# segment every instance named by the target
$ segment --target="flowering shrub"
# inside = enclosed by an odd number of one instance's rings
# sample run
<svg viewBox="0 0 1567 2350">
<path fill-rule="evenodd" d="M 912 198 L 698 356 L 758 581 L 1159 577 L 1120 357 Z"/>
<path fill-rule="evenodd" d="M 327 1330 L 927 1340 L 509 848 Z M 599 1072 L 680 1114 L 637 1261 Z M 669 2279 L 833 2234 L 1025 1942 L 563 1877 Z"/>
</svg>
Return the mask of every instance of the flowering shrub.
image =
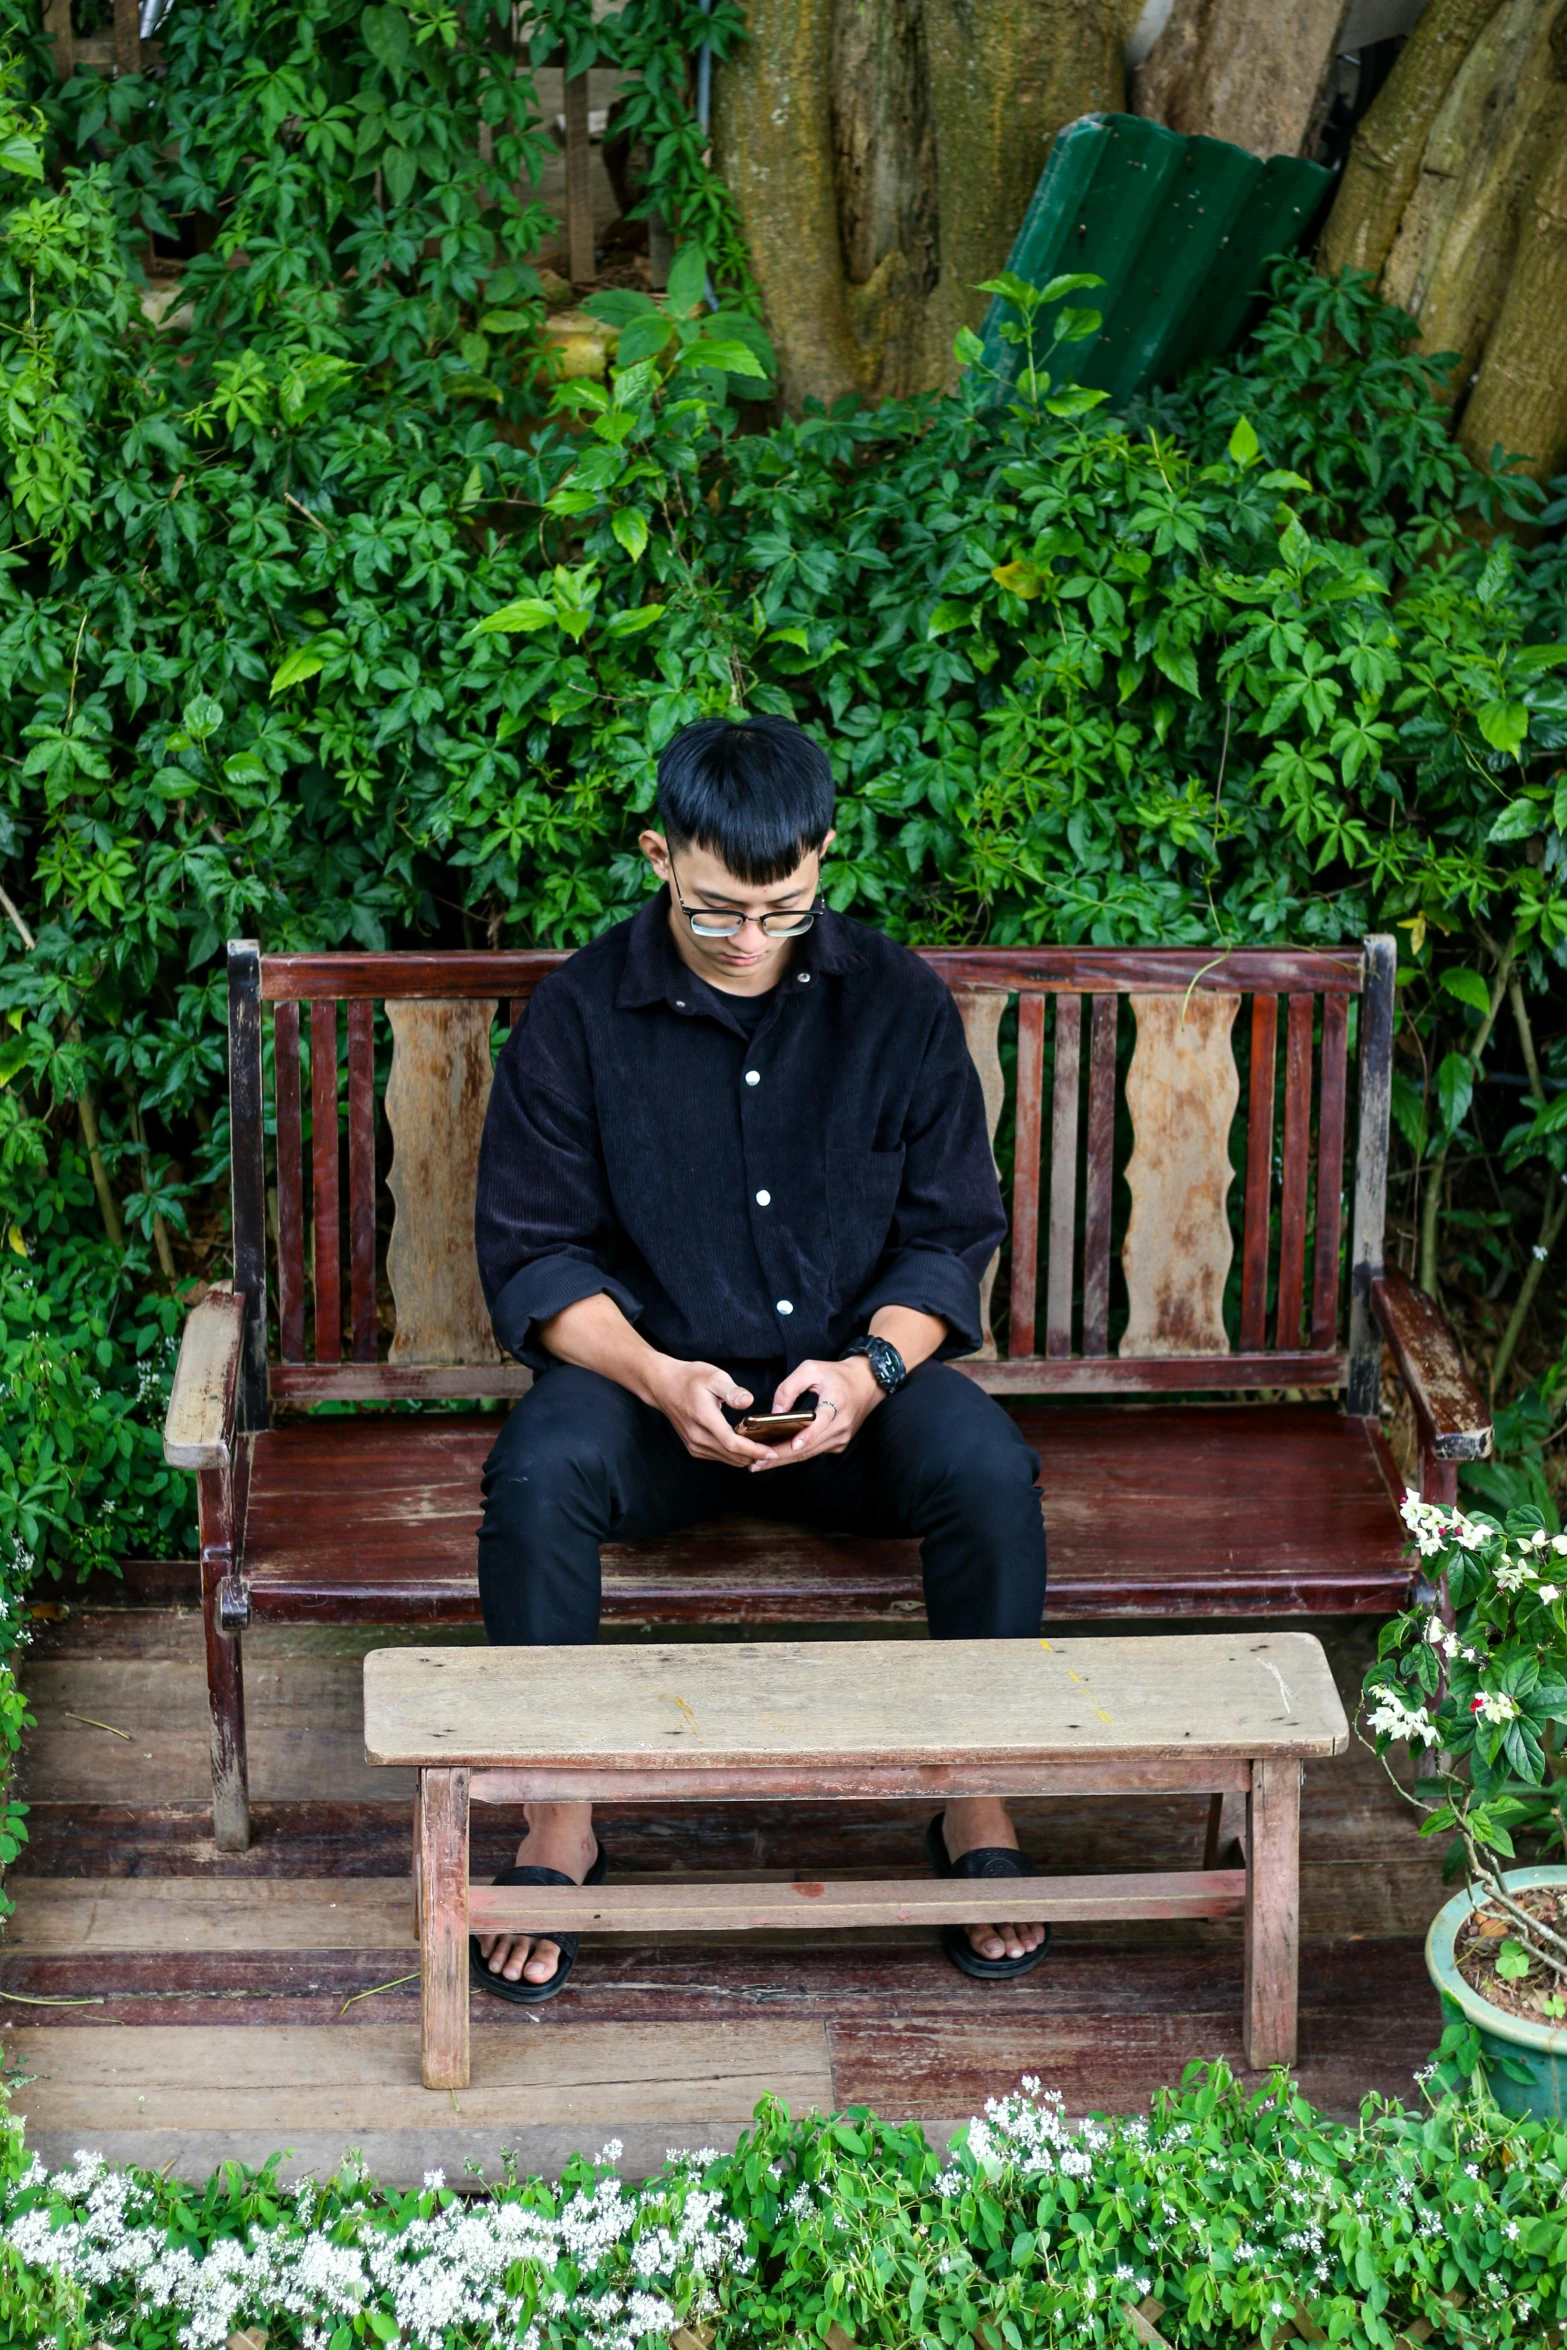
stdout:
<svg viewBox="0 0 1567 2350">
<path fill-rule="evenodd" d="M 1498 1954 L 1503 1973 L 1521 1977 L 1537 1964 L 1554 1983 L 1554 1996 L 1567 1990 L 1567 1943 L 1507 1895 L 1498 1863 L 1516 1859 L 1520 1835 L 1547 1854 L 1567 1857 L 1567 1759 L 1558 1751 L 1567 1714 L 1567 1535 L 1548 1533 L 1537 1510 L 1520 1507 L 1499 1520 L 1424 1501 L 1410 1493 L 1402 1512 L 1428 1573 L 1430 1594 L 1384 1627 L 1364 1690 L 1367 1725 L 1379 1754 L 1405 1744 L 1432 1775 L 1415 1778 L 1411 1800 L 1425 1813 L 1422 1835 L 1456 1830 L 1453 1859 L 1514 1928 Z"/>
<path fill-rule="evenodd" d="M 117 2170 L 84 2153 L 69 2171 L 24 2168 L 15 2124 L 0 2234 L 0 2321 L 73 2350 L 101 2340 L 149 2350 L 218 2350 L 239 2327 L 310 2350 L 392 2342 L 410 2350 L 516 2345 L 522 2350 L 660 2350 L 675 2329 L 680 2350 L 810 2342 L 978 2350 L 1147 2341 L 1150 2324 L 1173 2350 L 1249 2350 L 1287 2340 L 1297 2311 L 1346 2350 L 1383 2350 L 1423 2319 L 1430 2350 L 1540 2342 L 1567 2311 L 1567 2135 L 1452 2097 L 1420 2115 L 1369 2100 L 1357 2127 L 1325 2124 L 1282 2076 L 1249 2093 L 1220 2066 L 1191 2066 L 1179 2092 L 1159 2094 L 1147 2119 L 1069 2122 L 1036 2080 L 986 2106 L 942 2158 L 915 2125 L 892 2129 L 861 2110 L 797 2123 L 769 2099 L 734 2155 L 672 2154 L 661 2175 L 630 2188 L 612 2173 L 619 2146 L 568 2166 L 558 2187 L 513 2176 L 460 2198 L 437 2171 L 410 2195 L 380 2194 L 351 2163 L 333 2180 L 290 2188 L 230 2163 L 199 2193 L 165 2177 Z"/>
</svg>

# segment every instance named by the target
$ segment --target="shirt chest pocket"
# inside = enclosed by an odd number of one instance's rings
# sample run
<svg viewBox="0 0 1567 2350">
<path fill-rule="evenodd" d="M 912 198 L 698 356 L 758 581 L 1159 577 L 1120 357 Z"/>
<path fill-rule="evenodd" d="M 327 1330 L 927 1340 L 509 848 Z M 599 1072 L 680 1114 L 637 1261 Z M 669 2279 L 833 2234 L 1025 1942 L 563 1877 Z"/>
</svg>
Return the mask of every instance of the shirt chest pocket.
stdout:
<svg viewBox="0 0 1567 2350">
<path fill-rule="evenodd" d="M 902 1147 L 886 1150 L 855 1149 L 829 1151 L 828 1164 L 830 1215 L 838 1280 L 842 1286 L 856 1286 L 869 1278 L 887 1246 L 903 1179 L 905 1152 Z"/>
</svg>

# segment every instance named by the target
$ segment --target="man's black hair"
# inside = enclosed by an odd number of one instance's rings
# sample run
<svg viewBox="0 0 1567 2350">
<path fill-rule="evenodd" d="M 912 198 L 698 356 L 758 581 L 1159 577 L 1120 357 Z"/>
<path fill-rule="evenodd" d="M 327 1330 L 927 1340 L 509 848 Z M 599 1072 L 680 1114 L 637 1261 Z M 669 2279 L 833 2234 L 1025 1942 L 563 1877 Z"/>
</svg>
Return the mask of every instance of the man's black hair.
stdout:
<svg viewBox="0 0 1567 2350">
<path fill-rule="evenodd" d="M 731 874 L 755 887 L 782 881 L 795 871 L 808 853 L 820 848 L 833 823 L 834 787 L 828 756 L 800 727 L 776 715 L 762 715 L 741 721 L 713 717 L 687 727 L 669 743 L 658 761 L 658 808 L 665 834 L 675 848 L 694 844 L 715 854 Z"/>
</svg>

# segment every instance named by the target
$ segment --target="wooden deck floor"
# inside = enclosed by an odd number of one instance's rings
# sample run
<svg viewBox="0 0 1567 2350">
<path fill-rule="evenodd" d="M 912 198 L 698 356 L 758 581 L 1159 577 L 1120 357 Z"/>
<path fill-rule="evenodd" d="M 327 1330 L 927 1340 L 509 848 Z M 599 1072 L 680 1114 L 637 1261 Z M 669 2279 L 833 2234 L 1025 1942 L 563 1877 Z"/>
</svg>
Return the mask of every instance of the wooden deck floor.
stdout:
<svg viewBox="0 0 1567 2350">
<path fill-rule="evenodd" d="M 1137 2110 L 1192 2057 L 1238 2057 L 1242 1951 L 1234 1925 L 1061 1927 L 1046 1965 L 1017 1985 L 986 1988 L 958 1976 L 930 1934 L 862 1932 L 813 1946 L 796 1937 L 587 1944 L 568 1992 L 533 2016 L 475 1996 L 473 2086 L 455 2096 L 418 2085 L 417 1983 L 393 1983 L 414 1967 L 407 1885 L 409 1792 L 401 1774 L 365 1765 L 360 1734 L 360 1656 L 383 1635 L 272 1627 L 248 1637 L 246 1658 L 257 1840 L 246 1856 L 218 1856 L 209 1838 L 200 1619 L 179 1606 L 92 1606 L 42 1628 L 25 1673 L 38 1723 L 25 1748 L 31 1841 L 10 1882 L 17 1910 L 0 1948 L 6 2060 L 29 2142 L 53 2163 L 86 2146 L 201 2178 L 219 2159 L 290 2150 L 289 2171 L 330 2168 L 352 2146 L 389 2182 L 512 2152 L 531 2170 L 620 2137 L 629 2170 L 657 2163 L 670 2146 L 731 2143 L 765 2089 L 801 2110 L 862 2102 L 943 2133 L 1027 2071 L 1063 2091 L 1070 2110 Z M 1406 2096 L 1440 2029 L 1420 1942 L 1442 1895 L 1438 1863 L 1371 1758 L 1356 1746 L 1345 1759 L 1308 1768 L 1303 1832 L 1302 2087 L 1321 2107 L 1347 2115 L 1369 2089 Z M 600 1822 L 617 1876 L 686 1867 L 714 1874 L 918 1873 L 924 1809 L 823 1804 L 729 1806 L 717 1817 L 617 1807 Z M 1203 1837 L 1203 1799 L 1044 1802 L 1019 1809 L 1024 1843 L 1056 1871 L 1193 1865 Z M 1354 1619 L 1319 1624 L 1351 1710 L 1376 1626 Z M 475 1874 L 510 1860 L 520 1820 L 476 1813 Z"/>
</svg>

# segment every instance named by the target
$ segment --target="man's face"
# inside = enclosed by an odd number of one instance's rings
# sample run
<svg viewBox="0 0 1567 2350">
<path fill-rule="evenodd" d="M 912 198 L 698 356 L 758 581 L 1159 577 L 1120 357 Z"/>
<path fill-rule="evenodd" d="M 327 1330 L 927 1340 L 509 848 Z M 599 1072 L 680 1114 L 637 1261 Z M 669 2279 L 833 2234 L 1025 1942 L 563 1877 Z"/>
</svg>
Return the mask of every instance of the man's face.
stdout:
<svg viewBox="0 0 1567 2350">
<path fill-rule="evenodd" d="M 790 960 L 793 941 L 769 937 L 757 925 L 761 915 L 804 915 L 816 900 L 822 856 L 814 851 L 785 879 L 758 887 L 732 874 L 712 851 L 690 843 L 676 849 L 672 860 L 665 836 L 646 830 L 639 841 L 657 876 L 671 887 L 670 926 L 681 961 L 720 990 L 743 995 L 761 994 L 776 984 Z M 716 917 L 741 918 L 741 927 L 726 937 L 701 936 L 681 907 Z"/>
</svg>

